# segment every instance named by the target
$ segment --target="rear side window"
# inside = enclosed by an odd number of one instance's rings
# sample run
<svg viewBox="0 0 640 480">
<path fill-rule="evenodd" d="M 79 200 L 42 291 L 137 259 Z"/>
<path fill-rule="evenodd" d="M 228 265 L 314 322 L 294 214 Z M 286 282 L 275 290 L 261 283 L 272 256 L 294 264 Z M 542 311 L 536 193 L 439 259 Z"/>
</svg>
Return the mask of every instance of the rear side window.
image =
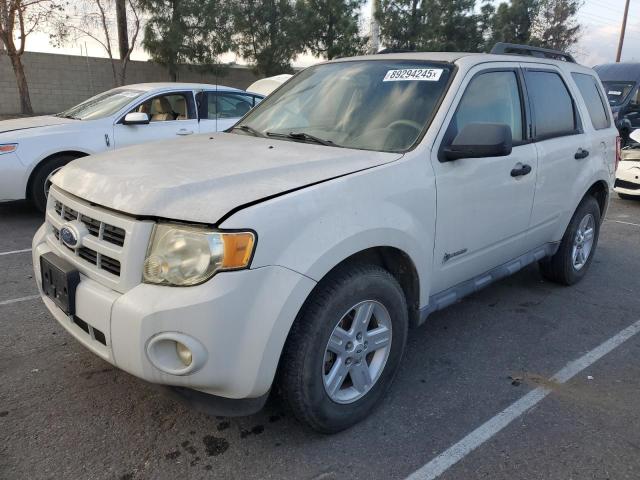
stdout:
<svg viewBox="0 0 640 480">
<path fill-rule="evenodd" d="M 527 89 L 534 114 L 536 132 L 535 137 L 539 140 L 577 133 L 577 119 L 572 98 L 564 82 L 558 73 L 546 71 L 525 71 Z"/>
<path fill-rule="evenodd" d="M 208 92 L 208 119 L 238 118 L 243 116 L 255 105 L 255 96 L 238 93 L 226 93 L 220 92 L 218 93 Z"/>
<path fill-rule="evenodd" d="M 586 105 L 593 125 L 595 129 L 603 129 L 610 127 L 610 119 L 605 105 L 605 101 L 596 80 L 592 75 L 577 73 L 572 73 L 572 76 L 577 85 Z"/>
</svg>

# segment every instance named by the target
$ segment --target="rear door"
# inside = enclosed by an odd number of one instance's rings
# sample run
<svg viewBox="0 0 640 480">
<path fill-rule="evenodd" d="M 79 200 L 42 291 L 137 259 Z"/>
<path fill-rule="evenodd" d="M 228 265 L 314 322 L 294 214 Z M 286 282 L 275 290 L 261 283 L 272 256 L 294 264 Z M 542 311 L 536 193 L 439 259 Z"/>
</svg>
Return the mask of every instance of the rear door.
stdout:
<svg viewBox="0 0 640 480">
<path fill-rule="evenodd" d="M 435 171 L 437 190 L 437 210 L 433 289 L 436 293 L 483 273 L 523 254 L 532 248 L 527 236 L 534 194 L 537 165 L 536 150 L 529 140 L 524 86 L 520 70 L 511 63 L 502 63 L 488 69 L 485 65 L 472 69 L 467 75 L 443 129 L 432 153 L 432 164 Z M 514 145 L 511 155 L 499 157 L 468 158 L 444 162 L 441 152 L 465 125 L 477 122 L 502 123 L 511 128 Z M 512 172 L 526 164 L 530 167 L 529 173 L 514 176 Z"/>
<path fill-rule="evenodd" d="M 565 77 L 559 69 L 551 65 L 540 65 L 524 64 L 524 76 L 530 101 L 533 122 L 532 135 L 538 155 L 538 167 L 535 197 L 531 220 L 531 236 L 539 244 L 560 240 L 577 204 L 574 199 L 577 194 L 574 190 L 588 182 L 583 178 L 588 174 L 589 156 L 594 153 L 590 137 L 585 133 L 575 95 L 571 88 L 571 80 Z"/>
<path fill-rule="evenodd" d="M 614 125 L 606 97 L 600 83 L 595 75 L 590 73 L 572 72 L 571 76 L 583 101 L 583 114 L 585 130 L 591 138 L 591 150 L 588 159 L 593 167 L 597 168 L 598 165 L 605 165 L 613 177 L 615 166 L 615 159 L 616 139 L 618 132 Z"/>
</svg>

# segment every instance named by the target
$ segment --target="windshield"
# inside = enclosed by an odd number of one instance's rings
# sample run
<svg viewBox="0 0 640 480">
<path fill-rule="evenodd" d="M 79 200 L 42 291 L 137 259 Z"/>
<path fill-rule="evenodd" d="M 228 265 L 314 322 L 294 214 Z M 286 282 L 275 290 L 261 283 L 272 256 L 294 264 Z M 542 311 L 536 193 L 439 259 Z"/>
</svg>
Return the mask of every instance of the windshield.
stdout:
<svg viewBox="0 0 640 480">
<path fill-rule="evenodd" d="M 635 84 L 632 82 L 608 81 L 603 81 L 603 83 L 607 96 L 610 106 L 618 106 L 622 104 L 625 100 L 633 88 Z"/>
<path fill-rule="evenodd" d="M 331 63 L 310 67 L 296 76 L 247 115 L 234 131 L 243 134 L 263 135 L 280 139 L 359 149 L 393 152 L 402 152 L 412 147 L 428 124 L 445 90 L 452 68 L 450 64 L 436 64 L 431 62 L 366 60 Z"/>
<path fill-rule="evenodd" d="M 142 95 L 145 91 L 123 88 L 117 88 L 95 96 L 67 110 L 57 114 L 57 116 L 82 120 L 100 119 L 111 115 L 115 113 L 135 99 Z"/>
</svg>

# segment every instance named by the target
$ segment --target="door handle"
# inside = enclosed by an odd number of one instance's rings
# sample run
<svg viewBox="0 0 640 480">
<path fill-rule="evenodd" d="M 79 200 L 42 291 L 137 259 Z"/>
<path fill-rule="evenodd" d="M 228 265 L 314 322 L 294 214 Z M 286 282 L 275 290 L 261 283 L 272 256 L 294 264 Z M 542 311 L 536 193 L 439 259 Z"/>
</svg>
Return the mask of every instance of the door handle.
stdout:
<svg viewBox="0 0 640 480">
<path fill-rule="evenodd" d="M 176 132 L 177 135 L 182 135 L 182 136 L 186 135 L 190 135 L 194 133 L 192 130 L 188 130 L 183 128 Z"/>
<path fill-rule="evenodd" d="M 517 166 L 511 170 L 511 176 L 513 177 L 517 177 L 524 176 L 530 173 L 532 169 L 530 165 L 526 164 L 522 165 L 518 168 Z"/>
<path fill-rule="evenodd" d="M 583 159 L 589 156 L 589 151 L 581 148 L 579 148 L 573 157 L 577 160 Z"/>
</svg>

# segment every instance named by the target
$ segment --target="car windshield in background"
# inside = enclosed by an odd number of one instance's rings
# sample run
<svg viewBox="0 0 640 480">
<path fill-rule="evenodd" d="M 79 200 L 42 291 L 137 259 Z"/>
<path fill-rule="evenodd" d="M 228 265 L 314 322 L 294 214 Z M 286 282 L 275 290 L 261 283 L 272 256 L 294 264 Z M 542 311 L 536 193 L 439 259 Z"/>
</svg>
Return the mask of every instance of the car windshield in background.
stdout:
<svg viewBox="0 0 640 480">
<path fill-rule="evenodd" d="M 265 100 L 243 120 L 234 131 L 289 140 L 366 150 L 400 152 L 409 149 L 418 139 L 430 120 L 444 92 L 453 68 L 448 64 L 437 64 L 430 62 L 369 60 L 365 61 L 348 61 L 324 64 L 308 68 L 296 76 L 283 87 Z"/>
<path fill-rule="evenodd" d="M 630 82 L 602 81 L 603 85 L 605 89 L 610 106 L 617 106 L 622 104 L 625 100 L 633 88 L 635 84 Z"/>
<path fill-rule="evenodd" d="M 78 105 L 58 114 L 59 117 L 72 118 L 80 120 L 88 120 L 104 118 L 115 113 L 135 99 L 142 95 L 144 91 L 132 89 L 120 88 L 111 90 L 95 96 L 85 101 Z"/>
</svg>

